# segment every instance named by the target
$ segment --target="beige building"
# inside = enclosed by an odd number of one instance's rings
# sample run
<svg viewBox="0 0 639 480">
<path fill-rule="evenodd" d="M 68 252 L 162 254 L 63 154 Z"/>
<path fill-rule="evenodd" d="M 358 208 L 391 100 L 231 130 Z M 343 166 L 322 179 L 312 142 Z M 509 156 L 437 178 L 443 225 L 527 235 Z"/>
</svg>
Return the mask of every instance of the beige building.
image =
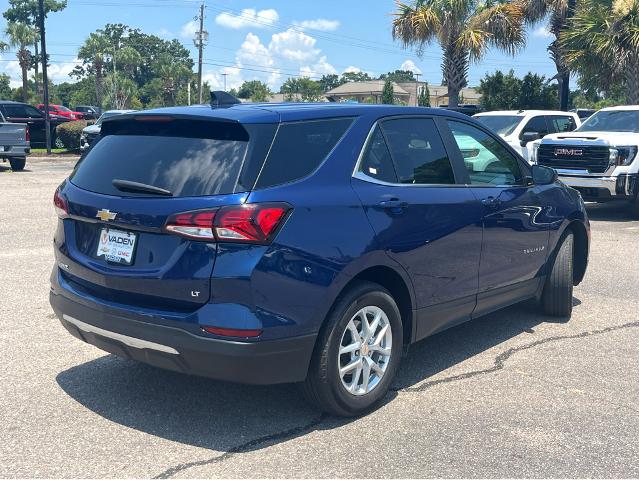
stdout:
<svg viewBox="0 0 639 480">
<path fill-rule="evenodd" d="M 375 81 L 357 82 L 350 82 L 340 86 L 326 93 L 328 100 L 333 102 L 356 101 L 362 103 L 380 103 L 385 80 L 373 80 Z M 396 103 L 404 104 L 413 106 L 417 104 L 417 99 L 419 92 L 426 84 L 425 82 L 407 82 L 397 83 L 393 82 L 394 91 L 396 99 Z M 436 107 L 443 106 L 448 104 L 448 90 L 446 86 L 428 84 L 431 106 Z M 478 105 L 481 99 L 481 95 L 473 88 L 463 88 L 460 94 L 460 104 L 467 104 Z"/>
</svg>

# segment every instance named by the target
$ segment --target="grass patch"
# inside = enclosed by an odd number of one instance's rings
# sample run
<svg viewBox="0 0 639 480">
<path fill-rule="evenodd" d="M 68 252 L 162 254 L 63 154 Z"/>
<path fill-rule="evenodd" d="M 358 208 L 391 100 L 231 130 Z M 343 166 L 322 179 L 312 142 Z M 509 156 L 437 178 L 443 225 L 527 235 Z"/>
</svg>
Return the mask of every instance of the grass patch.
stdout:
<svg viewBox="0 0 639 480">
<path fill-rule="evenodd" d="M 79 153 L 72 150 L 68 150 L 65 148 L 51 148 L 51 155 L 76 155 Z M 31 155 L 36 156 L 47 156 L 47 148 L 31 148 Z"/>
</svg>

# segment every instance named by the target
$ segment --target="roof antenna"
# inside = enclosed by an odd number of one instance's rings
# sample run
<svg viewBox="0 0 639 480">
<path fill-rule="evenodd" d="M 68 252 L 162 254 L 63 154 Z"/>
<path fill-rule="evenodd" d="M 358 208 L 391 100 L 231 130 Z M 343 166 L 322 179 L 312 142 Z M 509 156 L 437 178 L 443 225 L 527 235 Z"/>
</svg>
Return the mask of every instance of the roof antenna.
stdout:
<svg viewBox="0 0 639 480">
<path fill-rule="evenodd" d="M 211 91 L 211 106 L 214 108 L 228 108 L 234 105 L 242 103 L 241 101 L 232 95 L 226 92 L 222 91 Z"/>
</svg>

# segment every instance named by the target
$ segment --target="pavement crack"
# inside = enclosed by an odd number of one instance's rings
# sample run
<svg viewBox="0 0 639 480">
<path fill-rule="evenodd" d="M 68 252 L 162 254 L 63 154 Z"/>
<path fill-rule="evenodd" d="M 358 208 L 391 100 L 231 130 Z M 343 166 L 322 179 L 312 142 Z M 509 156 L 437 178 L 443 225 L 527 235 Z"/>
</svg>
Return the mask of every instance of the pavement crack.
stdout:
<svg viewBox="0 0 639 480">
<path fill-rule="evenodd" d="M 490 374 L 501 370 L 505 367 L 505 363 L 514 355 L 519 352 L 532 349 L 545 344 L 567 340 L 571 340 L 607 334 L 615 331 L 632 328 L 639 328 L 639 322 L 631 322 L 621 325 L 608 327 L 603 329 L 591 331 L 587 331 L 572 335 L 563 335 L 545 338 L 534 342 L 511 348 L 495 357 L 493 366 L 485 369 L 477 370 L 438 379 L 427 381 L 413 387 L 392 387 L 392 391 L 405 393 L 422 392 L 437 385 L 460 381 L 479 376 Z"/>
<path fill-rule="evenodd" d="M 180 464 L 167 469 L 155 477 L 157 479 L 164 479 L 171 478 L 181 472 L 191 468 L 220 463 L 225 461 L 237 454 L 245 452 L 255 447 L 271 442 L 285 440 L 301 434 L 310 432 L 325 421 L 329 415 L 324 413 L 305 424 L 272 434 L 265 435 L 238 445 L 221 454 L 208 459 Z"/>
</svg>

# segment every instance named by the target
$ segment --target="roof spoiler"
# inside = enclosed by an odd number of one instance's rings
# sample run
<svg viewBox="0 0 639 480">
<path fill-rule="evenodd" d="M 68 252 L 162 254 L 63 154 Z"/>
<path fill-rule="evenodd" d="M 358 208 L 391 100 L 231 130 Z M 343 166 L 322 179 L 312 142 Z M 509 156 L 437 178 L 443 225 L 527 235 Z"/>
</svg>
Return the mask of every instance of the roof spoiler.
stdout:
<svg viewBox="0 0 639 480">
<path fill-rule="evenodd" d="M 242 102 L 232 95 L 226 92 L 222 91 L 211 91 L 211 101 L 210 103 L 212 108 L 228 108 L 234 105 L 240 104 Z"/>
</svg>

